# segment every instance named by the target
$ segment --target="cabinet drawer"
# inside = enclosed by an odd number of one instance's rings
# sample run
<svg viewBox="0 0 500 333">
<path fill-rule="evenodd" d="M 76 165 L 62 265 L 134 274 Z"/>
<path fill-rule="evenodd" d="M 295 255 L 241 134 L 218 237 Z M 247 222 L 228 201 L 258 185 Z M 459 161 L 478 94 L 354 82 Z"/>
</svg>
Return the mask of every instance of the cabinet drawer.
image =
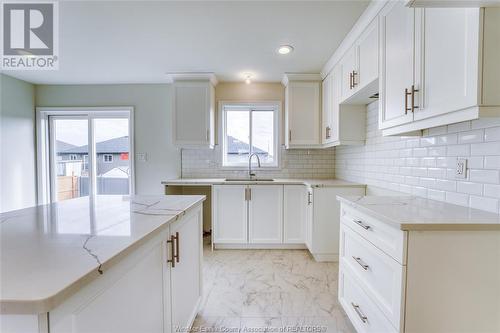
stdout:
<svg viewBox="0 0 500 333">
<path fill-rule="evenodd" d="M 400 327 L 403 305 L 404 289 L 405 267 L 364 239 L 350 228 L 342 224 L 341 229 L 340 263 L 343 267 L 347 266 L 358 279 L 363 286 L 364 290 L 369 294 L 385 315 L 392 323 L 396 327 Z"/>
<path fill-rule="evenodd" d="M 339 300 L 355 328 L 358 333 L 369 333 L 373 332 L 382 333 L 392 333 L 397 331 L 373 301 L 368 296 L 358 283 L 354 277 L 348 269 L 345 267 L 340 269 L 339 278 Z"/>
<path fill-rule="evenodd" d="M 341 222 L 350 227 L 359 234 L 377 247 L 400 263 L 404 265 L 406 264 L 406 232 L 397 229 L 383 222 L 379 221 L 344 204 L 342 204 L 341 213 Z"/>
</svg>

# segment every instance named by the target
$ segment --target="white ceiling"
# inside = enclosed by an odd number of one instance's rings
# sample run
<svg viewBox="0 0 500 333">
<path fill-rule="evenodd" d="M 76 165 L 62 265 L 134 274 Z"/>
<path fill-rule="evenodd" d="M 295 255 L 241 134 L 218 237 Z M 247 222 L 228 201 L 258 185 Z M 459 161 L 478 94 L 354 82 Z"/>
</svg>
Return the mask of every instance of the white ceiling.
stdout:
<svg viewBox="0 0 500 333">
<path fill-rule="evenodd" d="M 245 72 L 252 72 L 254 81 L 280 81 L 285 72 L 318 73 L 366 7 L 369 1 L 350 0 L 346 1 L 189 1 L 78 1 L 60 2 L 60 67 L 58 71 L 8 71 L 7 74 L 30 82 L 42 84 L 139 83 L 153 83 L 168 82 L 166 72 L 214 72 L 220 81 L 243 81 Z M 295 51 L 287 56 L 277 55 L 276 48 L 282 44 L 294 45 Z"/>
</svg>

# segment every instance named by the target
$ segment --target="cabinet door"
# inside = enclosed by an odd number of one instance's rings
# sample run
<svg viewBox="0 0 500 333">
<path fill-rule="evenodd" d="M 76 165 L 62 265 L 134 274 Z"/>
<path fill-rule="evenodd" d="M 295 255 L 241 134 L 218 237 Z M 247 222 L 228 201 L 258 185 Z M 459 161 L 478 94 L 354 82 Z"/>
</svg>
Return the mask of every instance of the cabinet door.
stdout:
<svg viewBox="0 0 500 333">
<path fill-rule="evenodd" d="M 151 247 L 146 245 L 132 253 L 122 261 L 108 270 L 96 280 L 85 286 L 77 293 L 50 312 L 49 322 L 51 333 L 84 333 L 107 332 L 111 333 L 134 332 L 171 332 L 169 311 L 171 311 L 169 299 L 170 284 L 169 275 L 164 273 L 164 264 L 166 260 L 166 242 L 158 241 Z"/>
<path fill-rule="evenodd" d="M 213 186 L 213 194 L 212 192 L 213 205 L 214 243 L 247 243 L 247 202 L 245 198 L 245 192 L 246 186 L 242 185 L 221 185 L 217 186 Z"/>
<path fill-rule="evenodd" d="M 321 89 L 320 82 L 290 82 L 287 88 L 286 97 L 287 107 L 288 147 L 299 146 L 318 145 L 320 142 L 320 99 Z"/>
<path fill-rule="evenodd" d="M 284 220 L 284 236 L 283 243 L 305 243 L 305 232 L 307 215 L 308 195 L 307 187 L 302 185 L 284 185 Z"/>
<path fill-rule="evenodd" d="M 249 243 L 282 243 L 283 207 L 283 185 L 254 185 L 249 186 L 248 217 Z"/>
<path fill-rule="evenodd" d="M 414 75 L 414 34 L 415 10 L 405 6 L 403 2 L 391 2 L 384 8 L 382 13 L 379 18 L 380 20 L 381 53 L 380 58 L 380 92 L 381 102 L 379 118 L 379 128 L 386 128 L 406 123 L 413 121 L 413 113 L 405 109 L 406 99 L 410 103 L 409 97 L 405 95 L 405 88 L 410 90 L 413 83 Z"/>
<path fill-rule="evenodd" d="M 202 210 L 200 209 L 183 218 L 178 222 L 171 225 L 171 235 L 177 237 L 170 245 L 174 244 L 170 251 L 175 253 L 175 265 L 171 265 L 171 289 L 172 311 L 172 333 L 181 328 L 190 328 L 196 316 L 199 304 L 201 300 L 202 283 L 201 279 L 202 241 Z"/>
<path fill-rule="evenodd" d="M 332 99 L 331 104 L 332 102 L 331 123 L 331 136 L 330 140 L 333 142 L 339 141 L 340 137 L 340 110 L 341 90 L 341 86 L 340 67 L 336 66 L 333 71 L 332 84 Z"/>
<path fill-rule="evenodd" d="M 213 145 L 214 107 L 213 103 L 214 99 L 214 89 L 210 82 L 176 82 L 173 86 L 173 141 L 175 145 L 190 147 L 208 147 Z"/>
<path fill-rule="evenodd" d="M 334 92 L 333 81 L 333 76 L 334 75 L 330 74 L 323 80 L 322 85 L 322 143 L 326 144 L 332 141 L 332 130 L 333 102 L 333 96 Z"/>
<path fill-rule="evenodd" d="M 352 95 L 356 87 L 354 83 L 358 82 L 357 57 L 357 48 L 358 47 L 354 46 L 345 54 L 340 63 L 341 87 L 341 100 L 344 100 Z"/>
<path fill-rule="evenodd" d="M 422 94 L 418 96 L 419 108 L 415 110 L 415 119 L 422 119 L 478 105 L 478 61 L 479 29 L 480 8 L 425 8 L 423 14 L 423 28 L 421 60 L 421 81 L 420 90 Z"/>
<path fill-rule="evenodd" d="M 379 42 L 378 19 L 376 18 L 368 27 L 358 41 L 359 75 L 355 75 L 355 83 L 359 82 L 359 87 L 355 88 L 363 87 L 372 82 L 378 78 L 379 52 Z"/>
<path fill-rule="evenodd" d="M 337 260 L 339 251 L 340 210 L 340 203 L 336 199 L 336 195 L 365 195 L 365 188 L 358 188 L 325 187 L 323 188 L 314 188 L 313 220 L 312 225 L 311 247 L 310 250 L 317 260 Z"/>
</svg>

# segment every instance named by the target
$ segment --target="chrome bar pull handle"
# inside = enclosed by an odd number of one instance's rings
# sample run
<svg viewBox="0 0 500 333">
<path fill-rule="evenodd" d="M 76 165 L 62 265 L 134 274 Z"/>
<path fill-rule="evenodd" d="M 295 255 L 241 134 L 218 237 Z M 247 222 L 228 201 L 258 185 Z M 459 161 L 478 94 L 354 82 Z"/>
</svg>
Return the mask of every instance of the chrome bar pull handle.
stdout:
<svg viewBox="0 0 500 333">
<path fill-rule="evenodd" d="M 352 74 L 352 87 L 355 88 L 357 86 L 356 79 L 355 79 L 358 74 L 356 71 L 353 71 Z"/>
<path fill-rule="evenodd" d="M 358 257 L 352 256 L 352 257 L 364 270 L 368 270 L 369 266 L 370 265 L 365 264 L 360 257 Z"/>
<path fill-rule="evenodd" d="M 350 89 L 353 89 L 354 85 L 353 87 L 353 73 L 351 73 L 353 72 L 349 73 Z"/>
<path fill-rule="evenodd" d="M 312 193 L 310 192 L 308 192 L 308 205 L 312 204 Z"/>
<path fill-rule="evenodd" d="M 371 227 L 370 226 L 363 223 L 363 221 L 359 220 L 354 220 L 352 221 L 366 230 L 369 230 Z"/>
<path fill-rule="evenodd" d="M 357 314 L 363 323 L 366 323 L 368 319 L 362 312 L 360 309 L 359 305 L 356 304 L 351 302 L 351 304 Z"/>
</svg>

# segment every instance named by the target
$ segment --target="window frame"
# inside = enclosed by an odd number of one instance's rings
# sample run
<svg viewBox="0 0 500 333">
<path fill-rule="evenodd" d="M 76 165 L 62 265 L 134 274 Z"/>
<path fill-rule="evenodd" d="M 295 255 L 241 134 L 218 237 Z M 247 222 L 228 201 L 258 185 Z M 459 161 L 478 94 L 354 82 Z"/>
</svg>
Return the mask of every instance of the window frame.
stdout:
<svg viewBox="0 0 500 333">
<path fill-rule="evenodd" d="M 114 158 L 113 154 L 103 154 L 103 163 L 112 163 L 114 162 Z M 107 156 L 111 157 L 109 161 L 106 160 L 106 156 Z"/>
<path fill-rule="evenodd" d="M 226 137 L 226 108 L 231 106 L 239 108 L 248 108 L 252 111 L 256 111 L 273 109 L 274 117 L 274 132 L 275 142 L 274 144 L 276 161 L 274 165 L 263 165 L 260 170 L 281 170 L 281 157 L 282 135 L 282 106 L 280 101 L 219 101 L 219 110 L 218 114 L 219 122 L 219 148 L 220 152 L 219 157 L 219 163 L 220 169 L 227 170 L 248 170 L 248 163 L 246 163 L 235 165 L 225 165 Z M 250 122 L 250 146 L 252 142 L 252 116 L 250 111 L 249 124 Z"/>
<path fill-rule="evenodd" d="M 52 202 L 56 202 L 55 183 L 54 168 L 50 167 L 56 165 L 55 156 L 50 151 L 50 147 L 54 140 L 53 131 L 49 130 L 53 119 L 61 119 L 65 118 L 74 119 L 80 118 L 88 120 L 89 141 L 88 144 L 89 149 L 88 154 L 88 170 L 90 179 L 89 186 L 89 190 L 90 196 L 96 195 L 96 179 L 95 175 L 97 155 L 96 154 L 94 135 L 94 119 L 102 118 L 106 119 L 117 118 L 127 118 L 129 126 L 129 163 L 130 167 L 129 190 L 130 195 L 135 195 L 134 128 L 134 107 L 130 106 L 123 106 L 119 107 L 36 107 L 37 168 L 37 200 L 38 204 L 47 204 Z"/>
</svg>

